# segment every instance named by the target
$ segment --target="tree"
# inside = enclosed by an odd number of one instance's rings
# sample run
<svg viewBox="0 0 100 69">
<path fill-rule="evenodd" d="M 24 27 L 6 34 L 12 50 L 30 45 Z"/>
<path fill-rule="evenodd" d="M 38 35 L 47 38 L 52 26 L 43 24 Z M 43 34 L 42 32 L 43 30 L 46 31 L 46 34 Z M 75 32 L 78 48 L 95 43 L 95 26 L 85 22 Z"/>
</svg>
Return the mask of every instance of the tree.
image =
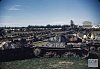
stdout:
<svg viewBox="0 0 100 69">
<path fill-rule="evenodd" d="M 49 24 L 45 26 L 48 28 L 51 28 L 51 25 Z"/>
<path fill-rule="evenodd" d="M 63 32 L 64 31 L 66 30 L 66 26 L 64 24 L 62 27 Z"/>
<path fill-rule="evenodd" d="M 5 30 L 3 29 L 4 28 L 0 29 L 0 36 L 4 37 L 6 34 Z"/>
<path fill-rule="evenodd" d="M 74 24 L 73 20 L 70 21 L 71 24 L 70 24 L 72 28 L 74 25 Z"/>
</svg>

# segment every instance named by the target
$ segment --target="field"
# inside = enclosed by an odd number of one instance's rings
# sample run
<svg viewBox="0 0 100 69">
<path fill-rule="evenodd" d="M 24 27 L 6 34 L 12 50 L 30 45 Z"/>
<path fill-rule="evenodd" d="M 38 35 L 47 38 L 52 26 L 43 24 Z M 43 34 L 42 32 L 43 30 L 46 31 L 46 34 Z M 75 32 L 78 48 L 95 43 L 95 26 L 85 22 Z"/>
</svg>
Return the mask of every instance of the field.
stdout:
<svg viewBox="0 0 100 69">
<path fill-rule="evenodd" d="M 36 58 L 24 60 L 19 60 L 7 62 L 4 62 L 0 63 L 0 68 L 3 69 L 89 69 L 87 66 L 87 60 L 85 59 L 77 58 L 69 57 L 71 58 L 67 58 L 61 57 L 63 58 L 58 58 L 52 57 L 54 58 Z"/>
</svg>

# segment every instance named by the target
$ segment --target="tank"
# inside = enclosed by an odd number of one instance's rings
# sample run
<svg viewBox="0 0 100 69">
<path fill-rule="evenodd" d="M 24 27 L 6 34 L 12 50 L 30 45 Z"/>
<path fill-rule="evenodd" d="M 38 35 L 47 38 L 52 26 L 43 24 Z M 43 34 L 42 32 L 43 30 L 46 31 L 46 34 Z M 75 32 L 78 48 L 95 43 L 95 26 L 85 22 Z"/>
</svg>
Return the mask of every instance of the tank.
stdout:
<svg viewBox="0 0 100 69">
<path fill-rule="evenodd" d="M 16 38 L 14 37 L 9 40 L 4 41 L 6 42 L 1 42 L 0 47 L 0 61 L 5 61 L 20 59 L 34 58 L 47 57 L 71 57 L 69 56 L 76 57 L 80 57 L 85 58 L 89 56 L 89 52 L 91 51 L 98 51 L 99 53 L 100 47 L 99 49 L 100 44 L 99 43 L 100 41 L 96 39 L 96 36 L 95 39 L 97 40 L 86 40 L 86 38 L 84 38 L 80 37 L 77 33 L 81 32 L 79 31 L 73 31 L 72 33 L 72 29 L 71 31 L 65 31 L 61 32 L 63 31 L 57 32 L 55 33 L 51 32 L 44 34 L 44 35 L 40 33 L 38 34 L 35 33 L 35 35 L 30 37 L 31 36 L 27 37 L 18 37 Z M 96 47 L 96 50 L 95 49 Z"/>
</svg>

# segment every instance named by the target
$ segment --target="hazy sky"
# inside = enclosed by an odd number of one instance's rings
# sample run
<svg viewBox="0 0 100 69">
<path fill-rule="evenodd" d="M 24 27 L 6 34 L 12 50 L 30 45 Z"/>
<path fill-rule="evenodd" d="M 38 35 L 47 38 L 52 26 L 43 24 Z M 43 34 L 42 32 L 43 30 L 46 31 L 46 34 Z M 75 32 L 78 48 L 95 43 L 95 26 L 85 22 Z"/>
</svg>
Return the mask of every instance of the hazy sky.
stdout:
<svg viewBox="0 0 100 69">
<path fill-rule="evenodd" d="M 54 24 L 52 25 L 58 24 L 62 24 L 60 25 L 66 24 L 70 24 L 70 20 L 73 20 L 75 24 L 82 24 L 83 21 L 90 21 L 95 24 L 96 23 L 100 23 L 100 2 L 97 1 L 99 0 L 2 0 L 0 3 L 0 26 L 20 26 L 37 25 L 41 25 Z"/>
</svg>

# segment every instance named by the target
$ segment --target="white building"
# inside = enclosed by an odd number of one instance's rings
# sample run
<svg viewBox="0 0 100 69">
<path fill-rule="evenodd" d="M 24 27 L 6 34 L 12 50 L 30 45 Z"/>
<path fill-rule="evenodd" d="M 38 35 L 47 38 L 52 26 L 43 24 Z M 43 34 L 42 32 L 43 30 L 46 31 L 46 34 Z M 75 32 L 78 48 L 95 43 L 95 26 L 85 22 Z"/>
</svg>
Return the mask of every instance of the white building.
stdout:
<svg viewBox="0 0 100 69">
<path fill-rule="evenodd" d="M 83 28 L 87 28 L 88 29 L 92 28 L 93 24 L 92 26 L 92 22 L 88 21 L 84 21 L 83 24 Z"/>
</svg>

